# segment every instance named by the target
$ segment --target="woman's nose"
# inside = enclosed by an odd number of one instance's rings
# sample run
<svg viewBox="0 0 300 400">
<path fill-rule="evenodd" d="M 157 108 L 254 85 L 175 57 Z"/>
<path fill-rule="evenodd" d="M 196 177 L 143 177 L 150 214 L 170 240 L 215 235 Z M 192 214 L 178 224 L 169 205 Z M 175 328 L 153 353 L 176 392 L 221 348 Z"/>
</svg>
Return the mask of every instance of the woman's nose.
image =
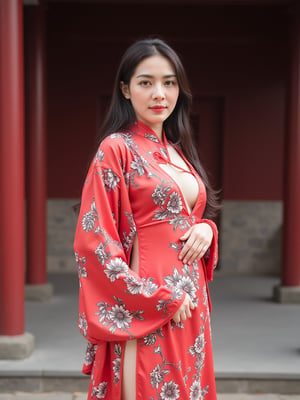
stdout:
<svg viewBox="0 0 300 400">
<path fill-rule="evenodd" d="M 163 99 L 165 98 L 164 89 L 162 85 L 159 84 L 154 86 L 153 97 L 155 99 Z"/>
</svg>

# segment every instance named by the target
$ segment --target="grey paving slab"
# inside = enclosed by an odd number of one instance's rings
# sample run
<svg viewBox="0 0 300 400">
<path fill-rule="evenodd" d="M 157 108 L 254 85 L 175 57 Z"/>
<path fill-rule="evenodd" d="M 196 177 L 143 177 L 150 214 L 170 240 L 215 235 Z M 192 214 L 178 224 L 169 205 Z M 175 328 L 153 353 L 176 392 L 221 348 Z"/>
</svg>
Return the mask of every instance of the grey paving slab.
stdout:
<svg viewBox="0 0 300 400">
<path fill-rule="evenodd" d="M 300 400 L 300 395 L 290 395 L 292 396 L 284 395 L 280 395 L 280 400 Z"/>
<path fill-rule="evenodd" d="M 73 400 L 87 400 L 87 393 L 74 393 L 73 396 Z"/>
<path fill-rule="evenodd" d="M 49 393 L 21 393 L 17 392 L 16 394 L 15 392 L 15 396 L 14 400 L 73 400 L 73 394 L 69 393 L 61 393 L 57 392 Z"/>
<path fill-rule="evenodd" d="M 28 376 L 51 376 L 59 374 L 61 376 L 81 376 L 82 362 L 86 345 L 85 341 L 80 334 L 77 328 L 78 292 L 78 284 L 77 276 L 72 274 L 57 274 L 49 276 L 49 280 L 53 283 L 54 290 L 54 294 L 50 301 L 46 303 L 42 303 L 30 301 L 26 301 L 26 307 L 25 311 L 26 321 L 26 330 L 34 335 L 35 339 L 35 348 L 33 353 L 28 359 L 13 361 L 0 361 L 0 372 L 1 376 L 22 376 L 25 374 Z"/>
<path fill-rule="evenodd" d="M 214 281 L 209 284 L 213 306 L 212 319 L 212 327 L 215 371 L 217 380 L 236 379 L 273 379 L 274 385 L 277 380 L 292 380 L 300 382 L 300 305 L 275 303 L 271 301 L 274 286 L 278 285 L 279 279 L 275 277 L 231 276 L 216 274 Z M 26 302 L 26 330 L 35 336 L 35 350 L 29 358 L 24 360 L 0 361 L 0 392 L 6 392 L 4 379 L 12 377 L 18 378 L 49 378 L 49 385 L 39 386 L 41 391 L 61 391 L 62 387 L 53 385 L 52 379 L 79 380 L 82 376 L 81 369 L 86 343 L 77 329 L 78 283 L 76 274 L 58 274 L 48 276 L 54 288 L 54 296 L 46 303 Z M 241 394 L 237 394 L 238 397 L 230 397 L 230 400 L 252 400 L 252 398 L 243 398 Z M 71 390 L 86 390 L 87 386 L 79 387 L 70 385 Z M 276 400 L 299 399 L 299 397 L 276 397 Z M 246 390 L 238 385 L 236 392 L 251 392 Z M 27 391 L 27 385 L 13 389 Z M 0 394 L 0 400 L 12 400 L 1 396 L 11 396 Z M 225 395 L 220 394 L 220 400 L 228 400 Z M 257 399 L 264 400 L 274 400 L 261 396 Z M 229 388 L 220 392 L 236 391 Z M 295 393 L 295 391 L 282 391 L 284 393 Z M 79 397 L 75 400 L 86 400 Z M 281 392 L 278 388 L 277 393 Z"/>
<path fill-rule="evenodd" d="M 300 395 L 290 395 L 292 396 L 284 395 L 280 395 L 280 400 L 300 400 Z"/>
<path fill-rule="evenodd" d="M 279 278 L 246 276 L 242 277 L 217 276 L 210 285 L 213 306 L 212 317 L 212 324 L 215 370 L 217 377 L 232 377 L 241 378 L 246 377 L 254 379 L 273 378 L 300 379 L 300 306 L 295 304 L 281 304 L 271 301 L 273 287 L 279 283 Z"/>
<path fill-rule="evenodd" d="M 50 400 L 87 400 L 87 393 L 62 393 L 58 392 L 50 393 L 20 393 L 16 393 L 8 394 L 0 394 L 0 400 Z M 233 393 L 228 394 L 218 394 L 218 400 L 300 400 L 300 395 L 289 395 L 267 394 L 255 394 Z"/>
<path fill-rule="evenodd" d="M 234 394 L 219 394 L 218 396 L 218 400 L 300 400 L 300 395 L 288 395 L 268 394 L 250 394 L 236 393 Z"/>
</svg>

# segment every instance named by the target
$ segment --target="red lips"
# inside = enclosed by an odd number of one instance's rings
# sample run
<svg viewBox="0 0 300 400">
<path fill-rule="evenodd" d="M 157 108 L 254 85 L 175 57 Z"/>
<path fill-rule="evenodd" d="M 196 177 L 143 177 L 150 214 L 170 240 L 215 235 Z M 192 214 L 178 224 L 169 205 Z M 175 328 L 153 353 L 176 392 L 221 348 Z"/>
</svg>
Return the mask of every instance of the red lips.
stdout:
<svg viewBox="0 0 300 400">
<path fill-rule="evenodd" d="M 159 105 L 155 105 L 155 106 L 150 107 L 151 110 L 155 112 L 161 112 L 165 110 L 166 108 L 166 106 Z"/>
</svg>

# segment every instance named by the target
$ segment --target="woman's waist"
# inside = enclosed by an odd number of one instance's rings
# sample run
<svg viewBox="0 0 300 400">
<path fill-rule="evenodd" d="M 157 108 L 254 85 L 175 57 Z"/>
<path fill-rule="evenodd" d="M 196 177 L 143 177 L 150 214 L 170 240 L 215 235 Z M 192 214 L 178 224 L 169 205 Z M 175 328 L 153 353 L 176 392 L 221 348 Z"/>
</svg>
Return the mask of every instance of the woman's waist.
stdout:
<svg viewBox="0 0 300 400">
<path fill-rule="evenodd" d="M 185 264 L 179 258 L 179 250 L 173 248 L 172 244 L 167 248 L 160 250 L 159 248 L 153 249 L 144 249 L 139 246 L 139 254 L 135 257 L 132 258 L 132 268 L 141 278 L 148 279 L 154 279 L 156 284 L 163 285 L 171 284 L 171 286 L 184 285 L 185 282 L 188 286 L 191 281 L 195 283 L 198 281 L 203 281 L 205 278 L 202 261 L 192 263 L 191 265 Z"/>
<path fill-rule="evenodd" d="M 163 218 L 155 218 L 150 219 L 148 215 L 144 214 L 143 216 L 138 217 L 134 216 L 134 218 L 137 229 L 154 229 L 152 230 L 161 229 L 169 229 L 175 231 L 173 232 L 180 231 L 185 231 L 195 224 L 201 222 L 201 218 L 194 215 L 175 215 Z"/>
</svg>

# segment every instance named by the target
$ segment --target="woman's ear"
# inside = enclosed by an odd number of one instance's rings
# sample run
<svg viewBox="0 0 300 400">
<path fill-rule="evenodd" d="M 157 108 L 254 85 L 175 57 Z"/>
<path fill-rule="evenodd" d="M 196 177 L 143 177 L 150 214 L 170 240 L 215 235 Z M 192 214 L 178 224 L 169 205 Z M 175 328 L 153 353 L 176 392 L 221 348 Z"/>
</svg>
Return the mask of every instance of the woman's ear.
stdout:
<svg viewBox="0 0 300 400">
<path fill-rule="evenodd" d="M 123 94 L 123 95 L 126 99 L 130 99 L 130 96 L 129 85 L 125 84 L 122 80 L 120 83 L 120 88 Z"/>
</svg>

